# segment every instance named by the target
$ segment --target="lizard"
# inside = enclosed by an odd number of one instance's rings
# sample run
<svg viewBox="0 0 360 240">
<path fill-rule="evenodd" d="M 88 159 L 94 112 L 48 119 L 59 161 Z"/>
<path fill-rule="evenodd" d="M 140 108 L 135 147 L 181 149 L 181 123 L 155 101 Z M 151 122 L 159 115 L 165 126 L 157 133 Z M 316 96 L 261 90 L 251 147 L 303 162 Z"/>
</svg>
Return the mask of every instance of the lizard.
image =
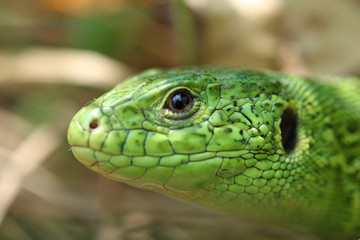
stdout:
<svg viewBox="0 0 360 240">
<path fill-rule="evenodd" d="M 68 131 L 68 141 L 75 157 L 88 168 L 109 178 L 139 188 L 153 191 L 261 222 L 282 225 L 309 230 L 327 239 L 354 239 L 360 237 L 360 81 L 357 77 L 331 78 L 321 81 L 300 76 L 272 71 L 256 71 L 225 67 L 181 67 L 173 69 L 150 69 L 129 78 L 81 109 L 71 121 Z"/>
</svg>

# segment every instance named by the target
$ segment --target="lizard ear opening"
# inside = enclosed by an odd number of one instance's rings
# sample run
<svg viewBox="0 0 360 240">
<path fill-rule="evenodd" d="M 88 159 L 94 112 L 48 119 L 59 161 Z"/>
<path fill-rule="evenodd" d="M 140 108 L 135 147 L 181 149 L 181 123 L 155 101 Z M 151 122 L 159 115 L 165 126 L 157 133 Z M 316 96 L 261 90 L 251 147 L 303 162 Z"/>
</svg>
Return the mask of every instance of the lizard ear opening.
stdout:
<svg viewBox="0 0 360 240">
<path fill-rule="evenodd" d="M 286 153 L 289 154 L 293 151 L 296 146 L 297 138 L 297 131 L 298 119 L 297 115 L 293 109 L 289 108 L 286 108 L 282 114 L 280 126 L 282 138 L 282 144 Z"/>
</svg>

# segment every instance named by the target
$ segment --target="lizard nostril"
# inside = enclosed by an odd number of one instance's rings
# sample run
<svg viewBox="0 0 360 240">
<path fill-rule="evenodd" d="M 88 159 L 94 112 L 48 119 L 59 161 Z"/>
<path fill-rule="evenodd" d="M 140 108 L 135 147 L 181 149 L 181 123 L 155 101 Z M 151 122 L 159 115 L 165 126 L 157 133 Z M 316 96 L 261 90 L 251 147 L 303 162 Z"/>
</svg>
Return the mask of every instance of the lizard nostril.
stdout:
<svg viewBox="0 0 360 240">
<path fill-rule="evenodd" d="M 99 125 L 99 120 L 97 119 L 93 119 L 89 124 L 90 129 L 96 129 Z"/>
</svg>

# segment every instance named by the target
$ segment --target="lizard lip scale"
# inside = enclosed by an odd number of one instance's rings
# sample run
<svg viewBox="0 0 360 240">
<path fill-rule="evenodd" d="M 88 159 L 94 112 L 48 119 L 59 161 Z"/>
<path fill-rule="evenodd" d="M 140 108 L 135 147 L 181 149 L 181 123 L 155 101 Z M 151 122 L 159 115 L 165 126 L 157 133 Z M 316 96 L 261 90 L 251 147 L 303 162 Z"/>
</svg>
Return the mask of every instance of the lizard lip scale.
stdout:
<svg viewBox="0 0 360 240">
<path fill-rule="evenodd" d="M 83 164 L 88 167 L 92 166 L 92 165 L 97 162 L 95 161 L 90 158 L 86 156 L 88 156 L 92 154 L 92 151 L 85 147 L 74 146 L 70 148 L 75 157 Z"/>
<path fill-rule="evenodd" d="M 79 111 L 71 121 L 68 132 L 68 141 L 76 158 L 87 167 L 108 177 L 139 188 L 151 190 L 251 219 L 292 227 L 306 229 L 328 239 L 355 239 L 360 231 L 360 210 L 358 206 L 360 191 L 359 169 L 360 143 L 360 103 L 359 82 L 348 78 L 343 87 L 314 82 L 301 77 L 273 72 L 258 72 L 218 67 L 204 68 L 198 66 L 168 70 L 149 70 L 130 78 Z M 349 93 L 349 86 L 359 92 Z"/>
</svg>

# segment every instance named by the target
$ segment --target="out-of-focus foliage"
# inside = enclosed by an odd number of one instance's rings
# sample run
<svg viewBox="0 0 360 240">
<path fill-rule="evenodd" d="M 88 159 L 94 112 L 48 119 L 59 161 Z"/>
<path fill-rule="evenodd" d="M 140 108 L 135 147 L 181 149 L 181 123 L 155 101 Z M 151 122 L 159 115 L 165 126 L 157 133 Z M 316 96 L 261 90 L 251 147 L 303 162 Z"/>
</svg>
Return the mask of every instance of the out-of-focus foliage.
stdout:
<svg viewBox="0 0 360 240">
<path fill-rule="evenodd" d="M 339 1 L 335 0 L 294 1 L 276 0 L 103 0 L 0 0 L 0 220 L 0 239 L 8 240 L 77 239 L 170 239 L 317 239 L 300 232 L 296 233 L 281 229 L 242 221 L 153 193 L 136 190 L 120 183 L 108 180 L 88 170 L 78 163 L 72 155 L 66 141 L 66 132 L 69 121 L 78 109 L 132 73 L 151 67 L 170 67 L 193 64 L 213 64 L 238 66 L 243 68 L 280 70 L 310 75 L 360 75 L 360 3 L 356 0 Z"/>
</svg>

